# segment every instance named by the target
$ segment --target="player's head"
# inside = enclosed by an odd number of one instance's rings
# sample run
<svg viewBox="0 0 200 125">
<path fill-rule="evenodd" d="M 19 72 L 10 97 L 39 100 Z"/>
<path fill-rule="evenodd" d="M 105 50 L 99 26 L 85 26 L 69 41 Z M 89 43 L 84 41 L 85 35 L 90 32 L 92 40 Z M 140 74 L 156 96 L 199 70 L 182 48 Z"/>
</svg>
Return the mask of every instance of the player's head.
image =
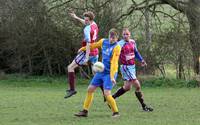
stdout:
<svg viewBox="0 0 200 125">
<path fill-rule="evenodd" d="M 84 19 L 86 24 L 90 24 L 90 22 L 92 22 L 94 20 L 95 16 L 93 12 L 89 11 L 83 13 Z"/>
<path fill-rule="evenodd" d="M 117 42 L 119 37 L 119 35 L 118 31 L 114 28 L 112 28 L 111 30 L 110 28 L 109 35 L 109 41 L 112 43 Z"/>
<path fill-rule="evenodd" d="M 124 28 L 122 34 L 123 38 L 125 41 L 129 41 L 131 34 L 131 33 L 128 28 Z"/>
</svg>

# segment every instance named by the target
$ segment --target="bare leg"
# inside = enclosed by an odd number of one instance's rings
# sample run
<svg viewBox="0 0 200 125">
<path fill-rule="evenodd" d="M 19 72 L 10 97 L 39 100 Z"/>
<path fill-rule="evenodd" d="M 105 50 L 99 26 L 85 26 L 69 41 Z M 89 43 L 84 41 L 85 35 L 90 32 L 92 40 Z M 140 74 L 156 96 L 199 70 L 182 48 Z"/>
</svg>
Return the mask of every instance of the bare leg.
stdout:
<svg viewBox="0 0 200 125">
<path fill-rule="evenodd" d="M 132 83 L 129 81 L 124 81 L 124 86 L 118 89 L 117 92 L 116 92 L 112 95 L 114 99 L 115 99 L 119 97 L 128 91 L 132 88 Z"/>
</svg>

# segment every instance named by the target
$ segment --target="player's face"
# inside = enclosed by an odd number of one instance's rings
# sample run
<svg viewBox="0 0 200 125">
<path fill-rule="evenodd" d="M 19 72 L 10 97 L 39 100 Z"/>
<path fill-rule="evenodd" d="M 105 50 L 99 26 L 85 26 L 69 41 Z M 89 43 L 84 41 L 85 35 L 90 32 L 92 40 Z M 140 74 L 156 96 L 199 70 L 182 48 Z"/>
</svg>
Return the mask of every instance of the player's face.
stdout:
<svg viewBox="0 0 200 125">
<path fill-rule="evenodd" d="M 124 30 L 123 33 L 123 39 L 127 41 L 129 41 L 131 35 L 129 31 L 128 30 Z"/>
<path fill-rule="evenodd" d="M 109 34 L 109 39 L 110 43 L 113 43 L 117 41 L 119 39 L 112 33 Z"/>
<path fill-rule="evenodd" d="M 84 17 L 85 23 L 86 25 L 90 24 L 90 22 L 89 17 Z"/>
</svg>

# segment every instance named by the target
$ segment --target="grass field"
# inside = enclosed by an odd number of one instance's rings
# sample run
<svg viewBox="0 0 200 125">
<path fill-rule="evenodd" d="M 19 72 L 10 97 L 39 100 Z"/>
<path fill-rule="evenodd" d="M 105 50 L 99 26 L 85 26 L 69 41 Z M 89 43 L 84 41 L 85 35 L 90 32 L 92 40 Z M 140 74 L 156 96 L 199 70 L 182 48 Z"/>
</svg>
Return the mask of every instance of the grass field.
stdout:
<svg viewBox="0 0 200 125">
<path fill-rule="evenodd" d="M 199 88 L 166 88 L 162 87 L 152 88 L 143 88 L 143 92 L 145 93 L 146 102 L 154 107 L 155 111 L 151 113 L 146 112 L 142 112 L 137 100 L 133 94 L 134 91 L 129 92 L 117 100 L 117 102 L 120 112 L 121 117 L 117 118 L 112 118 L 111 115 L 112 114 L 108 107 L 103 103 L 103 98 L 102 98 L 100 90 L 96 92 L 92 106 L 90 110 L 88 118 L 78 118 L 72 115 L 82 109 L 82 104 L 85 97 L 86 89 L 89 81 L 82 80 L 78 81 L 80 83 L 77 87 L 78 92 L 76 96 L 66 100 L 63 98 L 65 89 L 64 80 L 51 80 L 38 78 L 28 79 L 15 79 L 17 78 L 10 79 L 0 80 L 0 125 L 112 125 L 174 125 L 199 125 L 200 121 L 200 92 Z M 115 90 L 120 86 L 114 88 L 114 92 Z"/>
</svg>

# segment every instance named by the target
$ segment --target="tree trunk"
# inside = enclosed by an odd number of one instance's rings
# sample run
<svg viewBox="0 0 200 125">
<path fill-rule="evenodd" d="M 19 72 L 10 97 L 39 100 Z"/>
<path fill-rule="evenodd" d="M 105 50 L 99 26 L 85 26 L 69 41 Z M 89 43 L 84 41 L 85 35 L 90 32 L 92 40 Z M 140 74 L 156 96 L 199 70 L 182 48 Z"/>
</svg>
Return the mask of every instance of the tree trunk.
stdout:
<svg viewBox="0 0 200 125">
<path fill-rule="evenodd" d="M 28 64 L 29 70 L 29 74 L 32 74 L 33 70 L 32 65 L 32 61 L 30 55 L 28 57 Z"/>
<path fill-rule="evenodd" d="M 144 10 L 145 24 L 145 34 L 146 46 L 145 50 L 146 54 L 145 60 L 147 61 L 148 67 L 144 73 L 147 74 L 154 74 L 155 72 L 155 67 L 154 69 L 155 61 L 153 55 L 151 53 L 151 44 L 152 40 L 151 33 L 151 27 L 150 22 L 151 20 L 149 11 L 149 7 L 148 4 L 149 6 L 149 1 L 147 1 L 146 3 L 145 12 Z"/>
<path fill-rule="evenodd" d="M 23 69 L 22 58 L 21 60 L 21 55 L 19 55 L 18 58 L 19 69 L 19 73 L 22 74 Z"/>
<path fill-rule="evenodd" d="M 58 64 L 57 65 L 58 74 L 61 74 L 62 70 L 61 72 L 61 66 L 62 65 Z"/>
<path fill-rule="evenodd" d="M 47 63 L 48 71 L 51 76 L 53 75 L 53 72 L 51 64 L 51 59 L 48 55 L 45 49 L 45 47 L 43 50 L 45 58 L 46 58 Z"/>
<path fill-rule="evenodd" d="M 178 60 L 177 64 L 178 62 L 178 77 L 176 78 L 181 79 L 185 79 L 184 70 L 183 62 L 182 55 L 179 55 Z"/>
<path fill-rule="evenodd" d="M 196 74 L 200 74 L 200 62 L 199 57 L 200 59 L 200 1 L 197 2 L 191 1 L 190 2 L 188 5 L 188 9 L 186 13 L 189 23 L 190 27 L 190 42 L 192 49 L 193 54 L 194 70 Z"/>
<path fill-rule="evenodd" d="M 147 0 L 146 4 L 145 13 L 144 11 L 145 23 L 145 33 L 147 45 L 147 51 L 150 51 L 151 43 L 151 37 L 150 24 L 150 20 L 149 9 L 148 4 L 149 4 Z"/>
<path fill-rule="evenodd" d="M 163 64 L 162 64 L 158 66 L 158 68 L 160 71 L 160 72 L 165 79 L 166 74 L 165 69 Z"/>
</svg>

